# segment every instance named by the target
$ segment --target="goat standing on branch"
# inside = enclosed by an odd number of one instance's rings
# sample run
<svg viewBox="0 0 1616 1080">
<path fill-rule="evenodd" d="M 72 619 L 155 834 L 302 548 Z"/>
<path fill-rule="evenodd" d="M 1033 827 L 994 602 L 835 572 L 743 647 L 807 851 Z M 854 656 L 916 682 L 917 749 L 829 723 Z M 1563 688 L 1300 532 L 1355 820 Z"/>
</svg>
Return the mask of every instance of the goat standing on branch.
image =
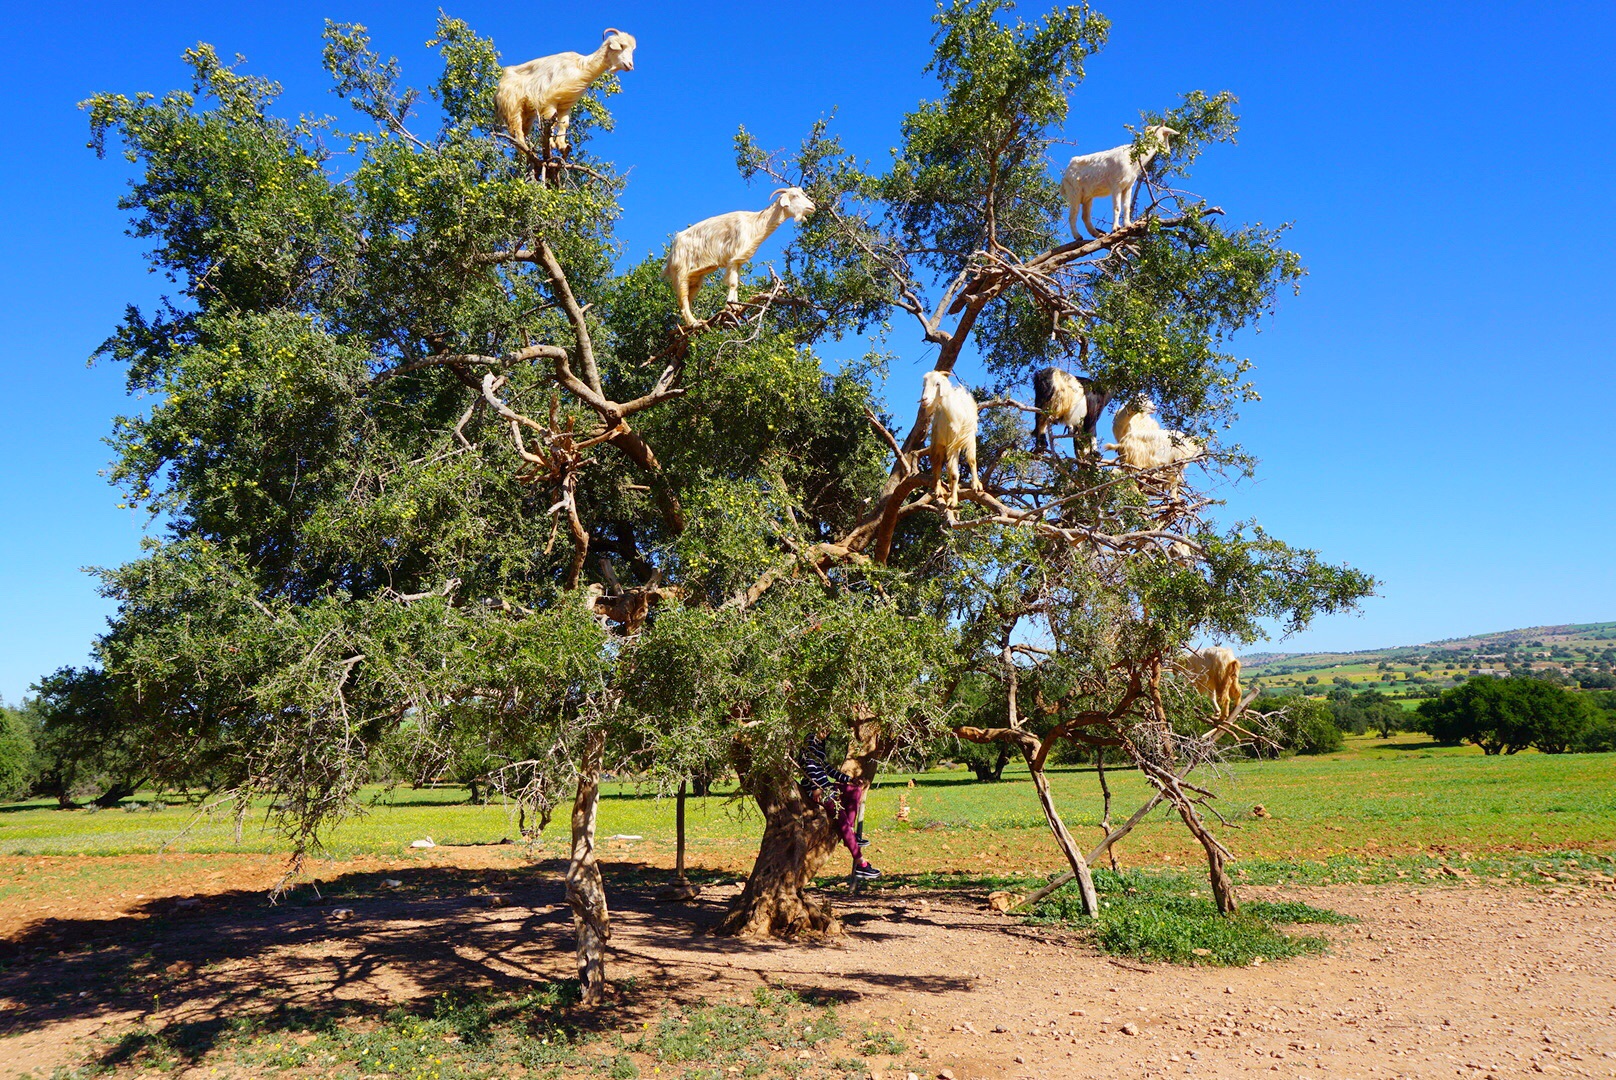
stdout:
<svg viewBox="0 0 1616 1080">
<path fill-rule="evenodd" d="M 1091 221 L 1091 205 L 1095 198 L 1110 197 L 1113 207 L 1113 230 L 1127 226 L 1132 220 L 1133 189 L 1156 154 L 1170 149 L 1169 140 L 1180 133 L 1164 125 L 1146 127 L 1147 149 L 1138 152 L 1134 143 L 1095 153 L 1073 157 L 1064 172 L 1061 187 L 1069 208 L 1069 223 L 1074 239 L 1082 239 L 1077 228 L 1079 210 L 1090 236 L 1097 238 L 1101 235 Z"/>
<path fill-rule="evenodd" d="M 698 322 L 690 306 L 690 296 L 699 290 L 707 275 L 719 269 L 726 271 L 727 303 L 731 305 L 738 303 L 739 269 L 751 259 L 765 240 L 786 220 L 800 221 L 817 208 L 801 187 L 789 187 L 776 190 L 769 206 L 760 211 L 736 211 L 708 218 L 675 234 L 662 275 L 675 292 L 681 315 L 686 325 L 694 326 Z"/>
<path fill-rule="evenodd" d="M 1182 464 L 1199 456 L 1203 449 L 1198 441 L 1176 430 L 1164 429 L 1153 415 L 1156 407 L 1147 399 L 1141 396 L 1135 398 L 1117 412 L 1113 422 L 1113 431 L 1116 442 L 1107 445 L 1107 449 L 1115 450 L 1123 463 L 1136 470 L 1149 470 L 1177 465 L 1166 476 L 1169 497 L 1176 498 L 1183 481 Z"/>
<path fill-rule="evenodd" d="M 1071 433 L 1081 433 L 1084 445 L 1092 445 L 1100 416 L 1109 403 L 1112 395 L 1100 388 L 1089 378 L 1071 375 L 1057 368 L 1050 367 L 1039 371 L 1034 377 L 1034 404 L 1038 411 L 1034 428 L 1035 450 L 1053 450 L 1053 440 L 1049 433 L 1052 423 L 1061 423 Z"/>
<path fill-rule="evenodd" d="M 571 149 L 566 137 L 572 107 L 593 82 L 618 70 L 633 70 L 634 36 L 607 28 L 602 44 L 591 54 L 564 52 L 505 67 L 495 95 L 496 114 L 519 149 L 531 159 L 538 174 L 540 161 L 526 138 L 536 120 L 550 127 L 543 150 L 543 161 L 548 161 L 552 152 L 565 156 Z"/>
<path fill-rule="evenodd" d="M 979 492 L 983 489 L 976 459 L 976 440 L 978 428 L 978 404 L 966 388 L 951 383 L 948 373 L 934 370 L 925 374 L 920 402 L 924 412 L 930 416 L 931 444 L 928 452 L 931 460 L 934 492 L 939 499 L 944 499 L 944 474 L 950 482 L 945 504 L 951 508 L 958 505 L 960 480 L 959 456 L 963 452 L 972 475 L 972 489 Z"/>
<path fill-rule="evenodd" d="M 1189 648 L 1179 659 L 1178 666 L 1191 680 L 1196 689 L 1210 697 L 1217 709 L 1219 721 L 1227 721 L 1232 717 L 1242 697 L 1240 678 L 1241 662 L 1230 649 L 1220 646 L 1210 646 L 1198 650 Z"/>
</svg>

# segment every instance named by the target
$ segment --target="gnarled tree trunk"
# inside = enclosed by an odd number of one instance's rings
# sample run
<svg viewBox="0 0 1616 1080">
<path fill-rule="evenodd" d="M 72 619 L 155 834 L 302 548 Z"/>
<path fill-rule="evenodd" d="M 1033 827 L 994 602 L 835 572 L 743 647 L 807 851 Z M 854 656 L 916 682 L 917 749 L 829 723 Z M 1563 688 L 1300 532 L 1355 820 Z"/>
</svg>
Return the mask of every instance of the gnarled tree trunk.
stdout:
<svg viewBox="0 0 1616 1080">
<path fill-rule="evenodd" d="M 578 782 L 572 817 L 572 851 L 566 878 L 566 893 L 572 910 L 577 938 L 577 955 L 582 1005 L 596 1005 L 605 999 L 605 945 L 610 936 L 609 915 L 601 874 L 596 859 L 595 838 L 600 776 L 606 733 L 597 730 L 588 736 Z"/>
<path fill-rule="evenodd" d="M 744 890 L 717 931 L 722 934 L 750 937 L 795 937 L 807 934 L 834 935 L 842 930 L 828 903 L 808 896 L 806 890 L 819 870 L 834 852 L 838 840 L 826 811 L 804 797 L 794 776 L 783 773 L 752 778 L 752 794 L 765 818 L 765 827 L 757 858 Z"/>
<path fill-rule="evenodd" d="M 757 859 L 743 891 L 716 932 L 721 934 L 749 937 L 795 937 L 807 934 L 829 936 L 843 931 L 828 902 L 808 896 L 806 891 L 816 874 L 837 849 L 840 840 L 826 811 L 803 796 L 794 767 L 755 775 L 744 760 L 740 762 L 743 782 L 764 815 L 765 827 Z M 879 722 L 873 718 L 855 720 L 848 758 L 840 768 L 854 779 L 868 785 L 875 775 L 877 758 L 883 750 Z"/>
</svg>

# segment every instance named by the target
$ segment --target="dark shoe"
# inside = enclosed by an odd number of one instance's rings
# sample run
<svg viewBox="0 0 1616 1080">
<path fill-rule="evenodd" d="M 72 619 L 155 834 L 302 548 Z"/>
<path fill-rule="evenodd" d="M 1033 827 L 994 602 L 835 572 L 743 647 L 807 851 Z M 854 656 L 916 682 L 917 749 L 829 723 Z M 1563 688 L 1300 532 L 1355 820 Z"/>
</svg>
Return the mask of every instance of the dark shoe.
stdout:
<svg viewBox="0 0 1616 1080">
<path fill-rule="evenodd" d="M 873 840 L 867 838 L 861 835 L 858 835 L 854 837 L 861 849 L 871 846 L 873 846 Z"/>
<path fill-rule="evenodd" d="M 852 872 L 853 877 L 863 880 L 875 880 L 882 876 L 881 872 L 870 864 L 866 863 L 861 866 L 855 866 Z"/>
</svg>

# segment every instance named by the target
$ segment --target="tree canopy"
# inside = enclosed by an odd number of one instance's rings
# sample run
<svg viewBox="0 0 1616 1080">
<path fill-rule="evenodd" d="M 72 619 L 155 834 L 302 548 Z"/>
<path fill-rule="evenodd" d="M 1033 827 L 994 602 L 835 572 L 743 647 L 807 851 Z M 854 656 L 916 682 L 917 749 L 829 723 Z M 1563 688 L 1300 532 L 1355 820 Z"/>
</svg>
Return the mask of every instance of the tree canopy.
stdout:
<svg viewBox="0 0 1616 1080">
<path fill-rule="evenodd" d="M 832 841 L 796 791 L 793 755 L 806 732 L 833 723 L 851 738 L 847 767 L 866 780 L 895 749 L 943 733 L 1019 747 L 1039 768 L 1055 742 L 1118 748 L 1141 766 L 1222 865 L 1180 781 L 1223 742 L 1258 736 L 1206 707 L 1173 668 L 1178 649 L 1196 638 L 1243 643 L 1353 605 L 1373 581 L 1245 523 L 1218 526 L 1194 477 L 1255 466 L 1225 432 L 1254 393 L 1231 343 L 1303 275 L 1279 228 L 1241 224 L 1173 186 L 1200 152 L 1235 135 L 1234 97 L 1195 91 L 1139 116 L 1183 133 L 1149 168 L 1138 221 L 1095 240 L 1065 241 L 1048 156 L 1088 59 L 1105 44 L 1107 21 L 1081 4 L 1023 22 L 1005 0 L 952 0 L 935 15 L 935 96 L 906 115 L 890 166 L 873 171 L 822 120 L 789 152 L 770 153 L 742 128 L 736 158 L 745 177 L 804 187 L 820 208 L 790 238 L 780 268 L 754 270 L 738 306 L 703 293 L 698 327 L 683 329 L 654 259 L 625 265 L 614 232 L 623 185 L 607 104 L 618 82 L 598 82 L 574 112 L 573 153 L 540 183 L 491 122 L 498 52 L 462 21 L 440 18 L 436 131 L 424 131 L 397 61 L 375 54 L 361 26 L 328 26 L 324 62 L 361 124 L 278 112 L 279 87 L 199 47 L 186 52 L 190 87 L 161 96 L 102 93 L 87 101 L 95 150 L 119 146 L 138 174 L 121 204 L 173 293 L 153 311 L 130 309 L 99 354 L 124 365 L 140 409 L 115 421 L 113 481 L 155 520 L 141 558 L 101 573 L 118 610 L 91 675 L 140 737 L 156 779 L 208 785 L 236 800 L 273 792 L 301 849 L 354 805 L 359 786 L 402 762 L 427 777 L 470 748 L 489 757 L 494 786 L 547 812 L 575 784 L 574 904 L 582 935 L 605 928 L 591 850 L 595 777 L 608 766 L 668 787 L 697 772 L 732 768 L 765 817 L 764 850 L 730 926 L 745 933 L 835 929 L 833 916 L 801 894 Z M 1122 401 L 1142 393 L 1205 447 L 1181 496 L 1159 476 L 1094 453 L 1032 454 L 1017 394 L 1045 365 L 1084 370 Z M 947 372 L 966 354 L 983 363 L 980 490 L 954 511 L 931 494 L 924 412 L 904 432 L 880 394 L 890 357 L 923 354 Z M 828 367 L 826 346 L 862 334 L 873 339 L 866 359 Z M 955 688 L 983 677 L 1003 687 L 998 695 L 955 703 Z M 892 408 L 918 388 L 896 380 Z"/>
</svg>

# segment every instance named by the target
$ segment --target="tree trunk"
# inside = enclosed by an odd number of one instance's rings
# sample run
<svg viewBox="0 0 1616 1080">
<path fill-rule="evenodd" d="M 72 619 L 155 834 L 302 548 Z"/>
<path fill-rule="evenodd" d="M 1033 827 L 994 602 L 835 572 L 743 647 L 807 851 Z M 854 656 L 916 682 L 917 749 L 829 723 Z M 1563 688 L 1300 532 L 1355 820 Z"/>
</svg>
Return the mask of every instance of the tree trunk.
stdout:
<svg viewBox="0 0 1616 1080">
<path fill-rule="evenodd" d="M 1226 915 L 1235 914 L 1238 909 L 1238 900 L 1234 885 L 1226 870 L 1227 855 L 1221 844 L 1211 834 L 1188 800 L 1175 799 L 1176 808 L 1187 826 L 1204 848 L 1208 859 L 1210 884 L 1219 912 Z"/>
<path fill-rule="evenodd" d="M 717 931 L 721 934 L 748 937 L 772 937 L 792 938 L 804 935 L 836 935 L 843 929 L 828 904 L 805 894 L 815 875 L 834 852 L 838 841 L 825 810 L 804 797 L 793 775 L 777 774 L 759 782 L 754 795 L 766 823 L 757 858 L 744 890 Z"/>
<path fill-rule="evenodd" d="M 1009 744 L 1000 742 L 998 746 L 997 756 L 993 762 L 972 762 L 970 766 L 978 782 L 1000 782 L 1002 778 L 1002 773 L 1008 762 L 1011 751 Z"/>
<path fill-rule="evenodd" d="M 676 851 L 676 876 L 678 884 L 683 885 L 687 884 L 685 865 L 686 843 L 686 814 L 687 782 L 682 780 L 677 794 L 676 817 L 677 846 Z"/>
<path fill-rule="evenodd" d="M 780 771 L 753 774 L 744 744 L 736 748 L 742 783 L 757 802 L 766 822 L 757 858 L 744 890 L 716 932 L 743 937 L 795 937 L 807 934 L 826 936 L 838 934 L 843 930 L 828 902 L 808 897 L 806 890 L 821 867 L 835 852 L 840 841 L 825 810 L 802 795 L 794 762 Z M 849 755 L 840 769 L 867 786 L 875 775 L 877 760 L 885 748 L 879 721 L 870 716 L 854 720 Z"/>
<path fill-rule="evenodd" d="M 112 782 L 110 786 L 94 800 L 94 804 L 102 808 L 115 808 L 122 800 L 135 794 L 144 779 L 138 780 L 122 780 Z"/>
<path fill-rule="evenodd" d="M 1078 848 L 1055 808 L 1044 771 L 1039 765 L 1034 751 L 1024 745 L 1023 752 L 1028 763 L 1039 799 L 1049 825 L 1070 864 L 1072 872 L 1079 884 L 1084 916 L 1091 918 L 1098 917 L 1099 904 L 1088 862 Z"/>
<path fill-rule="evenodd" d="M 566 878 L 566 892 L 572 910 L 577 938 L 577 955 L 582 1005 L 597 1005 L 605 999 L 605 945 L 610 936 L 609 916 L 603 884 L 596 858 L 595 838 L 600 775 L 605 739 L 604 731 L 595 731 L 588 736 L 578 782 L 572 817 L 572 851 Z"/>
</svg>

